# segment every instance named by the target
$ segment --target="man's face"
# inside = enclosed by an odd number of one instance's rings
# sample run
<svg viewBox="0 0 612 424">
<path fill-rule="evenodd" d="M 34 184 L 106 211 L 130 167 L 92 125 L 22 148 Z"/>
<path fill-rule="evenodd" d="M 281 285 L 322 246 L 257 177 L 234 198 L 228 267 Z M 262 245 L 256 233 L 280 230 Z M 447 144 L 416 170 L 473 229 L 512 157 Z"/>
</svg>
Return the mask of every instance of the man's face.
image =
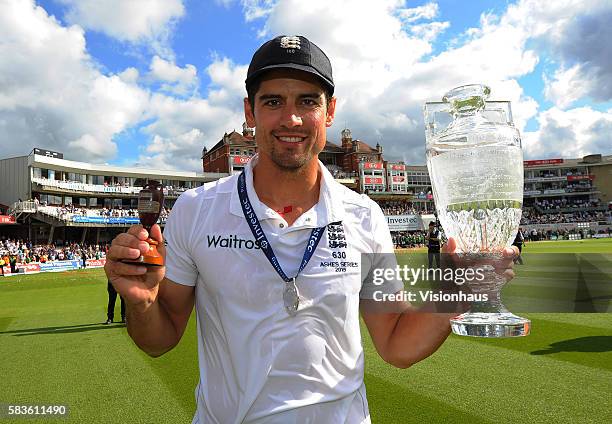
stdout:
<svg viewBox="0 0 612 424">
<path fill-rule="evenodd" d="M 285 170 L 297 170 L 315 160 L 326 144 L 326 128 L 332 125 L 335 108 L 335 97 L 330 100 L 328 108 L 323 88 L 317 78 L 305 72 L 290 70 L 273 70 L 265 75 L 255 96 L 253 110 L 246 98 L 244 102 L 247 125 L 256 128 L 256 139 L 260 156 L 267 156 L 275 165 Z"/>
</svg>

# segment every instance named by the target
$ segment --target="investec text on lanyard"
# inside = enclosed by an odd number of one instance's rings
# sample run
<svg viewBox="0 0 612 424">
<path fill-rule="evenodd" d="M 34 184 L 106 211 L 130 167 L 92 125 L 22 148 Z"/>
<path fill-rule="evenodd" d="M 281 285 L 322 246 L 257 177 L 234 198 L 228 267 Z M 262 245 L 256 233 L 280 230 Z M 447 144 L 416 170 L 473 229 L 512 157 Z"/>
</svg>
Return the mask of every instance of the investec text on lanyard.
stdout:
<svg viewBox="0 0 612 424">
<path fill-rule="evenodd" d="M 325 227 L 321 227 L 313 229 L 309 238 L 303 257 L 301 264 L 295 277 L 290 278 L 284 273 L 272 248 L 266 237 L 259 221 L 248 198 L 245 173 L 243 171 L 238 178 L 238 193 L 244 216 L 255 239 L 273 267 L 285 283 L 283 294 L 284 307 L 288 314 L 292 316 L 296 315 L 299 305 L 299 293 L 296 284 L 296 278 L 305 267 L 311 258 L 323 234 Z"/>
</svg>

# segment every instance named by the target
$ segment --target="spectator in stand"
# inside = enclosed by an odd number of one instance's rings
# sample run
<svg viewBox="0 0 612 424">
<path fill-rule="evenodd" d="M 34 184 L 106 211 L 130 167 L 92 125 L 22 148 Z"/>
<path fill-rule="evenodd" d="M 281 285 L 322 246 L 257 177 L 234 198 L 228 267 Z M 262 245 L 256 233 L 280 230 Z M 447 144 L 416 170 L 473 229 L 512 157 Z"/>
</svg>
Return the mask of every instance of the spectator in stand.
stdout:
<svg viewBox="0 0 612 424">
<path fill-rule="evenodd" d="M 384 200 L 376 202 L 379 204 L 385 215 L 405 215 L 416 214 L 420 212 L 425 212 L 421 210 L 417 211 L 411 202 L 405 201 L 392 201 Z"/>
<path fill-rule="evenodd" d="M 425 234 L 421 231 L 415 231 L 411 232 L 405 231 L 391 233 L 395 249 L 396 248 L 408 248 L 423 247 L 425 244 Z"/>
<path fill-rule="evenodd" d="M 524 208 L 523 215 L 521 221 L 521 225 L 534 224 L 568 223 L 603 221 L 610 222 L 610 211 L 588 211 L 578 209 L 572 212 L 546 213 L 539 213 L 535 208 Z M 550 204 L 542 202 L 538 206 L 542 208 L 548 207 L 550 211 Z"/>
<path fill-rule="evenodd" d="M 137 217 L 138 213 L 137 209 L 121 209 L 123 208 L 113 209 L 108 208 L 94 209 L 80 208 L 73 205 L 67 206 L 52 206 L 41 208 L 40 212 L 50 215 L 55 216 L 62 220 L 68 221 L 72 221 L 74 216 L 114 218 L 131 217 Z M 170 212 L 171 208 L 164 207 L 160 216 L 160 221 L 165 222 Z"/>
<path fill-rule="evenodd" d="M 43 263 L 54 260 L 73 260 L 76 258 L 80 258 L 84 252 L 87 258 L 100 257 L 105 257 L 105 251 L 99 246 L 80 246 L 75 243 L 67 243 L 63 245 L 47 244 L 40 244 L 34 245 L 29 241 L 5 239 L 0 241 L 0 257 L 4 257 L 5 263 L 9 263 L 9 255 L 14 255 L 17 260 L 17 264 L 22 263 L 26 263 L 39 262 Z"/>
</svg>

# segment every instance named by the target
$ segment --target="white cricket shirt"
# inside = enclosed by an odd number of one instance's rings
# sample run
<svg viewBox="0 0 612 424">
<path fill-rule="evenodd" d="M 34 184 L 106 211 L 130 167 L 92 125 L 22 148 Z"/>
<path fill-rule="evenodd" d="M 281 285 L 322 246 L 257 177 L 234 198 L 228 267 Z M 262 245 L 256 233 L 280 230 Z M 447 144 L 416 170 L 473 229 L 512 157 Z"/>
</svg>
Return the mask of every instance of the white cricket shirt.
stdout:
<svg viewBox="0 0 612 424">
<path fill-rule="evenodd" d="M 303 257 L 307 241 L 313 228 L 327 226 L 314 254 L 295 282 L 301 295 L 298 314 L 292 318 L 285 310 L 282 298 L 284 283 L 257 244 L 243 215 L 237 191 L 237 176 L 231 176 L 186 192 L 176 201 L 165 227 L 164 236 L 167 241 L 166 277 L 174 282 L 195 287 L 200 380 L 196 390 L 197 409 L 192 423 L 210 424 L 247 423 L 370 423 L 369 413 L 363 381 L 364 361 L 359 322 L 359 298 L 370 297 L 373 283 L 361 282 L 361 253 L 393 252 L 393 245 L 383 213 L 371 199 L 353 192 L 336 182 L 324 166 L 320 164 L 322 175 L 319 202 L 289 227 L 280 215 L 259 201 L 254 189 L 252 168 L 256 162 L 256 156 L 245 167 L 248 196 L 271 246 L 287 276 L 295 276 Z M 396 292 L 403 287 L 394 286 L 384 291 Z"/>
</svg>

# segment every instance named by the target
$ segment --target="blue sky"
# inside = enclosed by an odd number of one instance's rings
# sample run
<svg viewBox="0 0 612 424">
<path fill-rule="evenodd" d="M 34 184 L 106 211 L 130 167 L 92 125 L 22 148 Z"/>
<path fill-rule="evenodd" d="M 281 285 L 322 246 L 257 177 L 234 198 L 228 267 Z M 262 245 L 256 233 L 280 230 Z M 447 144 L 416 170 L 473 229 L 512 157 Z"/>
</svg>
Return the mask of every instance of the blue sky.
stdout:
<svg viewBox="0 0 612 424">
<path fill-rule="evenodd" d="M 448 89 L 467 83 L 484 83 L 492 87 L 492 98 L 511 101 L 517 127 L 522 131 L 525 158 L 577 157 L 591 153 L 610 154 L 612 121 L 612 71 L 609 21 L 612 16 L 612 7 L 607 1 L 451 1 L 281 0 L 2 0 L 0 8 L 0 70 L 0 142 L 4 157 L 27 154 L 34 146 L 62 151 L 68 159 L 107 163 L 200 171 L 200 150 L 217 142 L 226 130 L 241 129 L 243 82 L 250 57 L 260 44 L 278 34 L 304 34 L 322 47 L 333 61 L 338 101 L 336 122 L 328 132 L 328 140 L 338 143 L 345 123 L 354 136 L 373 145 L 380 140 L 387 158 L 424 164 L 424 137 L 421 108 L 424 101 L 439 100 Z"/>
</svg>

